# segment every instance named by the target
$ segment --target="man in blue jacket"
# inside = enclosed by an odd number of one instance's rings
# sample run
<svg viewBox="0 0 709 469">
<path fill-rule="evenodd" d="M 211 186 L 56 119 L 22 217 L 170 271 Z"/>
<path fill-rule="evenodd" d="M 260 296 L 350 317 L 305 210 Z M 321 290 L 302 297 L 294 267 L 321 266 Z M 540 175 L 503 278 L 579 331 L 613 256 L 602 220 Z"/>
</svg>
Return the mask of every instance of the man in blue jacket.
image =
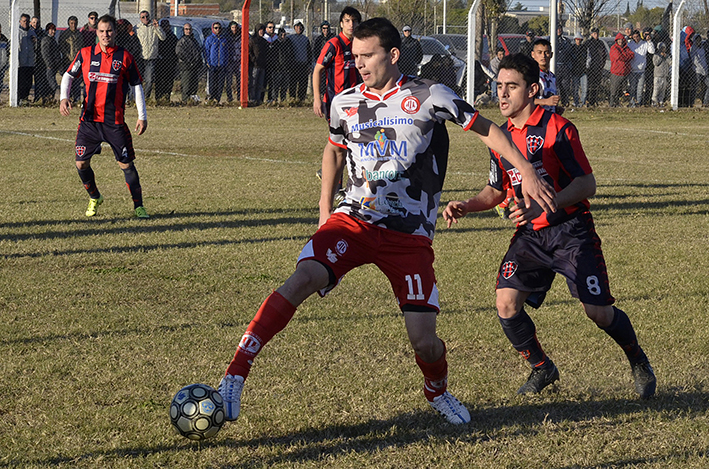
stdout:
<svg viewBox="0 0 709 469">
<path fill-rule="evenodd" d="M 212 34 L 206 38 L 204 43 L 206 64 L 208 68 L 208 80 L 207 101 L 213 100 L 215 104 L 219 104 L 224 87 L 229 57 L 228 43 L 226 35 L 222 35 L 222 25 L 218 22 L 214 22 L 212 26 Z"/>
</svg>

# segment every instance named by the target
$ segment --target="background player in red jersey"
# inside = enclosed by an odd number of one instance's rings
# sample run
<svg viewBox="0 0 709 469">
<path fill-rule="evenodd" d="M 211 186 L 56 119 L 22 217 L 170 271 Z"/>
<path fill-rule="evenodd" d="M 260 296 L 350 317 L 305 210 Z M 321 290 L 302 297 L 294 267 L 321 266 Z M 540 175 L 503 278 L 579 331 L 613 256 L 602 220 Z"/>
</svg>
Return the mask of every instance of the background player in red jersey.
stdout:
<svg viewBox="0 0 709 469">
<path fill-rule="evenodd" d="M 498 79 L 499 108 L 508 121 L 501 127 L 545 179 L 555 186 L 558 211 L 552 214 L 544 213 L 536 203 L 522 205 L 518 173 L 505 158 L 491 150 L 491 167 L 488 185 L 477 195 L 466 201 L 450 201 L 443 214 L 448 226 L 467 213 L 487 210 L 498 204 L 504 197 L 508 188 L 515 188 L 517 205 L 509 217 L 519 224 L 499 270 L 496 287 L 498 316 L 504 332 L 515 348 L 532 365 L 532 374 L 517 393 L 537 393 L 560 377 L 558 369 L 542 349 L 537 339 L 535 325 L 524 309 L 524 302 L 535 308 L 540 307 L 557 273 L 565 276 L 572 295 L 580 300 L 587 315 L 623 348 L 630 362 L 637 392 L 643 398 L 648 398 L 655 393 L 656 380 L 646 355 L 638 344 L 635 332 L 627 315 L 613 305 L 600 238 L 596 234 L 587 199 L 595 194 L 596 184 L 591 168 L 581 146 L 576 128 L 569 121 L 533 103 L 539 89 L 537 64 L 529 57 L 519 54 L 505 57 L 500 64 Z"/>
<path fill-rule="evenodd" d="M 465 407 L 447 391 L 447 365 L 445 344 L 437 335 L 438 293 L 433 265 L 432 241 L 448 156 L 448 136 L 444 122 L 450 121 L 478 135 L 485 144 L 506 155 L 524 175 L 525 193 L 529 191 L 551 210 L 553 189 L 541 181 L 534 170 L 500 130 L 447 87 L 430 81 L 402 75 L 398 68 L 401 40 L 397 29 L 385 18 L 373 18 L 355 28 L 352 51 L 364 83 L 339 93 L 333 100 L 329 142 L 324 154 L 319 227 L 301 252 L 294 274 L 264 302 L 244 334 L 219 386 L 226 408 L 227 420 L 235 420 L 239 415 L 242 390 L 254 360 L 265 344 L 287 325 L 299 305 L 316 291 L 322 296 L 335 287 L 346 273 L 364 264 L 375 264 L 389 279 L 420 369 L 424 377 L 424 395 L 431 406 L 453 424 L 468 423 L 471 417 Z M 332 197 L 346 161 L 350 173 L 345 201 L 332 213 Z"/>
<path fill-rule="evenodd" d="M 81 75 L 86 86 L 86 96 L 84 100 L 76 139 L 75 152 L 76 165 L 82 182 L 90 197 L 85 215 L 89 217 L 96 215 L 98 207 L 104 200 L 97 187 L 90 161 L 92 156 L 101 152 L 102 141 L 109 143 L 122 170 L 133 200 L 135 215 L 139 218 L 150 218 L 143 205 L 142 190 L 138 174 L 133 162 L 135 155 L 130 130 L 124 121 L 125 103 L 129 85 L 133 89 L 138 110 L 138 118 L 135 129 L 140 136 L 147 128 L 146 109 L 140 74 L 132 55 L 124 49 L 116 46 L 116 21 L 112 16 L 104 15 L 99 19 L 96 31 L 99 43 L 81 49 L 62 78 L 60 112 L 64 116 L 69 116 L 72 108 L 69 95 L 74 78 Z"/>
</svg>

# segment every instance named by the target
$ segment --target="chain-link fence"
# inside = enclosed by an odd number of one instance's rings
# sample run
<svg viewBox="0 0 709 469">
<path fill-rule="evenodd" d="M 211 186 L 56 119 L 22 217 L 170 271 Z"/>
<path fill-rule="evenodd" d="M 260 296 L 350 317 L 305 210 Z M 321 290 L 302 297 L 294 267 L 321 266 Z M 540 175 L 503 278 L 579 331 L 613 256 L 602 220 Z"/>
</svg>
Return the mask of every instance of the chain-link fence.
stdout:
<svg viewBox="0 0 709 469">
<path fill-rule="evenodd" d="M 148 102 L 159 104 L 239 103 L 248 100 L 251 106 L 260 104 L 311 105 L 313 100 L 312 71 L 327 40 L 339 33 L 339 11 L 329 11 L 339 4 L 331 3 L 306 10 L 293 2 L 281 4 L 280 9 L 252 7 L 247 46 L 242 47 L 241 22 L 231 21 L 232 16 L 216 17 L 170 16 L 167 4 L 158 7 L 157 19 L 142 18 L 136 3 L 116 2 L 118 9 L 113 12 L 119 19 L 116 41 L 136 58 Z M 575 16 L 561 15 L 562 35 L 556 39 L 556 88 L 550 91 L 559 96 L 559 106 L 637 106 L 668 105 L 672 80 L 672 11 L 663 15 L 626 19 L 617 13 L 596 16 L 587 31 L 581 29 Z M 441 3 L 418 0 L 410 2 L 367 4 L 361 9 L 363 18 L 386 15 L 402 32 L 402 71 L 445 83 L 465 98 L 468 79 L 467 8 L 450 9 L 444 16 Z M 22 103 L 57 101 L 61 77 L 80 47 L 97 43 L 91 17 L 109 12 L 80 1 L 60 2 L 58 12 L 42 9 L 31 47 L 19 50 L 18 96 Z M 535 40 L 549 37 L 547 13 L 493 12 L 489 7 L 477 16 L 482 37 L 476 40 L 474 100 L 478 106 L 496 101 L 495 78 L 499 57 L 518 52 L 530 54 Z M 681 20 L 679 87 L 679 106 L 709 105 L 708 69 L 709 43 L 704 41 L 709 26 L 703 0 L 686 1 Z M 7 98 L 10 7 L 0 6 L 0 82 L 3 102 Z M 241 59 L 245 53 L 249 55 L 249 67 L 242 93 Z M 71 99 L 79 101 L 84 87 L 79 78 L 71 91 Z M 33 2 L 20 0 L 20 11 L 32 16 Z M 55 17 L 54 31 L 46 24 Z M 494 46 L 490 46 L 489 36 L 495 36 Z"/>
</svg>

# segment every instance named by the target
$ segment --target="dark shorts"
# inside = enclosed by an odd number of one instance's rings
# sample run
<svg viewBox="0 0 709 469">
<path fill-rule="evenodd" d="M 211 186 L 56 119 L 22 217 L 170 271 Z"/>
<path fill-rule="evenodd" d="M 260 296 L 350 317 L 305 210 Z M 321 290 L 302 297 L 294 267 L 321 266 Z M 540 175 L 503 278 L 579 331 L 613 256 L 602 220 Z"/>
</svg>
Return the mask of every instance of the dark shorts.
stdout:
<svg viewBox="0 0 709 469">
<path fill-rule="evenodd" d="M 541 305 L 547 292 L 550 288 L 557 272 L 565 277 L 572 296 L 587 304 L 603 306 L 613 304 L 616 300 L 611 296 L 606 266 L 601 247 L 601 241 L 595 231 L 593 219 L 589 212 L 583 212 L 570 220 L 555 226 L 547 227 L 537 231 L 523 227 L 517 230 L 499 269 L 496 288 L 510 288 L 531 293 L 526 302 L 531 306 L 537 308 Z"/>
<path fill-rule="evenodd" d="M 297 262 L 305 260 L 316 260 L 326 267 L 330 274 L 330 285 L 318 293 L 323 296 L 335 287 L 346 273 L 355 268 L 365 264 L 375 264 L 385 275 L 388 279 L 401 310 L 409 312 L 439 312 L 438 292 L 433 264 L 434 255 L 430 239 L 423 236 L 405 234 L 363 222 L 345 214 L 335 213 L 311 238 L 301 252 Z"/>
<path fill-rule="evenodd" d="M 132 142 L 132 137 L 128 126 L 124 124 L 118 125 L 81 121 L 79 125 L 76 138 L 75 155 L 76 161 L 83 161 L 90 160 L 93 155 L 101 153 L 101 142 L 107 142 L 111 147 L 117 161 L 127 164 L 135 159 L 135 154 Z"/>
</svg>

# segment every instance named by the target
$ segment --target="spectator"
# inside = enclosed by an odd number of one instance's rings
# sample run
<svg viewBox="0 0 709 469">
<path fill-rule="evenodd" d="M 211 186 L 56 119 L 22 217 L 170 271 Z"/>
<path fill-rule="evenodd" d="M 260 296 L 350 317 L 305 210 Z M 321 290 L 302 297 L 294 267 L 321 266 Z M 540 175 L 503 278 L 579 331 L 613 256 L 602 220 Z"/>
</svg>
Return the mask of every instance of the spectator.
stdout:
<svg viewBox="0 0 709 469">
<path fill-rule="evenodd" d="M 560 96 L 558 95 L 557 88 L 556 76 L 550 69 L 550 62 L 553 55 L 550 42 L 545 39 L 542 38 L 535 40 L 532 53 L 532 57 L 537 63 L 540 69 L 539 76 L 539 81 L 540 87 L 538 96 L 535 98 L 534 103 L 543 107 L 552 112 L 562 113 L 563 109 L 558 107 L 560 102 Z"/>
<path fill-rule="evenodd" d="M 642 40 L 640 31 L 636 30 L 632 32 L 632 40 L 628 43 L 628 47 L 632 50 L 634 54 L 631 63 L 631 71 L 629 75 L 629 83 L 630 103 L 631 107 L 640 106 L 647 104 L 642 101 L 644 93 L 644 82 L 647 53 L 654 54 L 655 50 L 654 44 L 650 41 Z"/>
<path fill-rule="evenodd" d="M 633 25 L 629 22 L 628 22 L 624 24 L 624 36 L 626 40 L 627 44 L 632 38 Z"/>
<path fill-rule="evenodd" d="M 529 30 L 526 33 L 525 38 L 521 41 L 520 48 L 520 53 L 531 57 L 535 35 L 533 31 Z"/>
<path fill-rule="evenodd" d="M 227 43 L 229 52 L 229 56 L 225 79 L 227 102 L 233 102 L 233 85 L 235 80 L 236 86 L 236 91 L 237 101 L 240 101 L 241 65 L 241 28 L 235 21 L 231 21 L 226 32 Z"/>
<path fill-rule="evenodd" d="M 2 32 L 2 28 L 0 24 L 0 92 L 2 92 L 4 85 L 4 80 L 6 71 L 9 66 L 9 57 L 10 45 L 9 40 Z"/>
<path fill-rule="evenodd" d="M 60 68 L 65 72 L 80 50 L 83 46 L 83 36 L 78 29 L 78 18 L 75 16 L 70 16 L 67 22 L 69 28 L 62 32 L 58 42 L 60 51 L 62 58 L 62 63 Z M 83 83 L 83 77 L 79 76 L 74 80 L 69 94 L 69 98 L 72 103 L 78 102 L 81 98 L 81 87 Z"/>
<path fill-rule="evenodd" d="M 654 53 L 647 52 L 646 57 L 646 63 L 644 75 L 644 90 L 642 100 L 643 105 L 650 105 L 654 86 L 654 66 L 653 59 Z M 652 44 L 656 50 L 658 41 L 655 40 L 656 32 L 651 28 L 647 27 L 643 31 L 642 35 L 645 41 Z"/>
<path fill-rule="evenodd" d="M 33 102 L 38 103 L 45 103 L 43 102 L 49 98 L 50 90 L 46 75 L 46 67 L 42 56 L 41 45 L 42 40 L 46 35 L 45 31 L 41 28 L 40 20 L 37 16 L 33 16 L 30 22 L 30 26 L 35 32 L 37 39 L 34 44 L 35 57 L 34 78 L 34 97 Z"/>
<path fill-rule="evenodd" d="M 571 89 L 571 69 L 573 60 L 572 56 L 571 41 L 563 35 L 563 28 L 560 24 L 557 29 L 557 40 L 556 47 L 557 49 L 556 72 L 558 92 L 562 106 L 568 106 Z"/>
<path fill-rule="evenodd" d="M 217 105 L 220 103 L 226 77 L 226 73 L 229 60 L 229 51 L 226 36 L 223 32 L 221 23 L 215 21 L 212 25 L 212 34 L 206 38 L 204 44 L 208 78 L 208 86 L 207 101 Z"/>
<path fill-rule="evenodd" d="M 139 40 L 133 29 L 132 23 L 125 19 L 119 19 L 117 23 L 116 42 L 119 47 L 123 47 L 125 49 L 132 55 L 136 65 L 139 70 L 143 70 L 142 48 Z M 129 92 L 132 92 L 132 88 Z"/>
<path fill-rule="evenodd" d="M 574 37 L 574 43 L 571 50 L 572 63 L 571 70 L 571 89 L 574 106 L 579 107 L 585 105 L 587 87 L 586 66 L 588 51 L 587 46 L 583 41 L 583 37 L 577 33 Z"/>
<path fill-rule="evenodd" d="M 493 103 L 498 101 L 497 90 L 497 75 L 499 71 L 499 65 L 501 61 L 505 56 L 505 52 L 503 48 L 499 47 L 496 49 L 496 53 L 495 57 L 490 60 L 490 69 L 492 73 L 491 94 Z M 476 78 L 477 76 L 477 69 L 476 71 Z"/>
<path fill-rule="evenodd" d="M 38 40 L 34 29 L 30 27 L 30 18 L 28 14 L 22 14 L 19 23 L 18 40 L 19 44 L 18 61 L 18 101 L 19 105 L 26 104 L 32 87 L 35 62 L 35 44 Z"/>
<path fill-rule="evenodd" d="M 671 75 L 671 58 L 668 53 L 666 43 L 660 42 L 657 47 L 657 53 L 653 55 L 654 73 L 654 85 L 652 101 L 652 106 L 660 106 L 664 105 L 667 91 Z"/>
<path fill-rule="evenodd" d="M 319 56 L 322 49 L 327 42 L 336 36 L 331 31 L 330 25 L 328 21 L 323 21 L 320 26 L 321 30 L 321 34 L 316 37 L 313 42 L 313 49 L 314 55 L 313 59 L 316 60 Z"/>
<path fill-rule="evenodd" d="M 685 26 L 680 33 L 680 43 L 679 47 L 680 51 L 679 66 L 679 107 L 689 107 L 693 106 L 696 92 L 696 74 L 690 51 L 692 46 L 695 30 L 690 26 Z"/>
<path fill-rule="evenodd" d="M 278 35 L 275 32 L 275 25 L 272 21 L 268 21 L 265 25 L 264 38 L 267 41 L 268 45 L 266 53 L 267 57 L 267 61 L 264 73 L 264 88 L 261 94 L 265 94 L 266 90 L 268 90 L 268 97 L 269 101 L 274 101 L 274 87 L 273 76 L 270 71 L 275 69 L 275 51 L 272 44 L 278 39 Z"/>
<path fill-rule="evenodd" d="M 177 62 L 176 52 L 177 36 L 173 33 L 168 19 L 161 19 L 160 26 L 166 38 L 158 43 L 159 57 L 156 62 L 155 75 L 155 93 L 156 101 L 163 103 L 169 104 L 174 81 Z"/>
<path fill-rule="evenodd" d="M 611 62 L 610 75 L 610 97 L 609 102 L 611 107 L 616 107 L 627 83 L 628 76 L 631 70 L 631 64 L 634 54 L 632 50 L 627 45 L 625 37 L 622 33 L 618 33 L 615 38 L 615 42 L 610 48 L 610 58 Z"/>
<path fill-rule="evenodd" d="M 98 20 L 98 13 L 95 11 L 93 11 L 88 14 L 87 23 L 81 28 L 81 32 L 83 41 L 83 46 L 93 45 L 97 43 L 97 38 L 96 31 Z"/>
<path fill-rule="evenodd" d="M 293 44 L 294 61 L 290 64 L 291 72 L 289 93 L 292 98 L 298 101 L 304 101 L 307 95 L 308 81 L 312 56 L 312 51 L 309 39 L 303 34 L 304 28 L 302 23 L 296 21 L 294 28 L 296 34 L 288 36 L 289 41 Z"/>
<path fill-rule="evenodd" d="M 330 25 L 328 21 L 323 21 L 321 24 L 321 34 L 316 37 L 313 42 L 313 61 L 317 61 L 323 48 L 327 42 L 336 36 L 331 31 Z M 326 88 L 325 76 L 323 73 L 320 77 L 320 85 L 319 89 L 321 92 L 321 99 L 322 97 L 322 93 L 324 93 Z M 313 67 L 316 65 L 313 63 Z"/>
<path fill-rule="evenodd" d="M 45 27 L 46 34 L 41 41 L 41 53 L 45 69 L 45 77 L 48 87 L 48 93 L 46 98 L 54 103 L 56 90 L 59 89 L 56 79 L 56 75 L 61 67 L 61 54 L 59 46 L 55 39 L 56 30 L 56 26 L 50 22 Z"/>
<path fill-rule="evenodd" d="M 268 43 L 264 37 L 266 27 L 262 24 L 256 24 L 253 35 L 250 36 L 249 47 L 249 53 L 250 75 L 251 79 L 249 82 L 249 100 L 256 105 L 260 105 L 263 101 L 262 95 L 265 81 L 265 71 L 267 63 L 267 53 Z"/>
<path fill-rule="evenodd" d="M 285 29 L 281 28 L 277 32 L 278 40 L 272 43 L 274 59 L 272 73 L 274 87 L 270 95 L 274 101 L 285 101 L 289 87 L 292 74 L 291 71 L 294 60 L 294 52 L 293 43 L 287 37 Z"/>
<path fill-rule="evenodd" d="M 709 105 L 709 89 L 707 85 L 708 76 L 706 50 L 704 44 L 705 42 L 699 34 L 695 34 L 692 41 L 692 46 L 690 52 L 693 62 L 696 79 L 695 96 L 701 100 L 703 106 Z"/>
<path fill-rule="evenodd" d="M 191 97 L 196 103 L 198 100 L 197 93 L 199 81 L 202 69 L 202 53 L 201 48 L 197 40 L 193 34 L 193 29 L 191 23 L 185 23 L 183 30 L 184 35 L 178 40 L 175 51 L 178 61 L 181 76 L 182 102 L 186 104 Z"/>
<path fill-rule="evenodd" d="M 263 36 L 265 40 L 269 43 L 273 43 L 274 42 L 278 39 L 278 35 L 275 32 L 275 25 L 273 21 L 268 21 L 265 25 L 264 36 Z"/>
<path fill-rule="evenodd" d="M 154 18 L 151 23 L 149 11 L 144 10 L 140 12 L 140 19 L 142 24 L 137 30 L 137 35 L 142 49 L 143 67 L 141 74 L 143 79 L 146 101 L 150 96 L 153 88 L 155 67 L 159 54 L 159 41 L 165 40 L 165 34 L 158 23 Z"/>
<path fill-rule="evenodd" d="M 604 44 L 599 38 L 599 29 L 595 27 L 591 29 L 591 36 L 586 43 L 589 59 L 587 70 L 587 87 L 588 91 L 587 102 L 589 106 L 596 106 L 599 92 L 602 87 L 603 77 L 603 72 L 608 55 Z"/>
<path fill-rule="evenodd" d="M 412 28 L 407 25 L 402 30 L 404 36 L 401 42 L 401 55 L 399 61 L 399 69 L 402 74 L 416 76 L 418 73 L 418 67 L 421 62 L 423 57 L 422 48 L 420 42 L 412 36 Z"/>
</svg>

